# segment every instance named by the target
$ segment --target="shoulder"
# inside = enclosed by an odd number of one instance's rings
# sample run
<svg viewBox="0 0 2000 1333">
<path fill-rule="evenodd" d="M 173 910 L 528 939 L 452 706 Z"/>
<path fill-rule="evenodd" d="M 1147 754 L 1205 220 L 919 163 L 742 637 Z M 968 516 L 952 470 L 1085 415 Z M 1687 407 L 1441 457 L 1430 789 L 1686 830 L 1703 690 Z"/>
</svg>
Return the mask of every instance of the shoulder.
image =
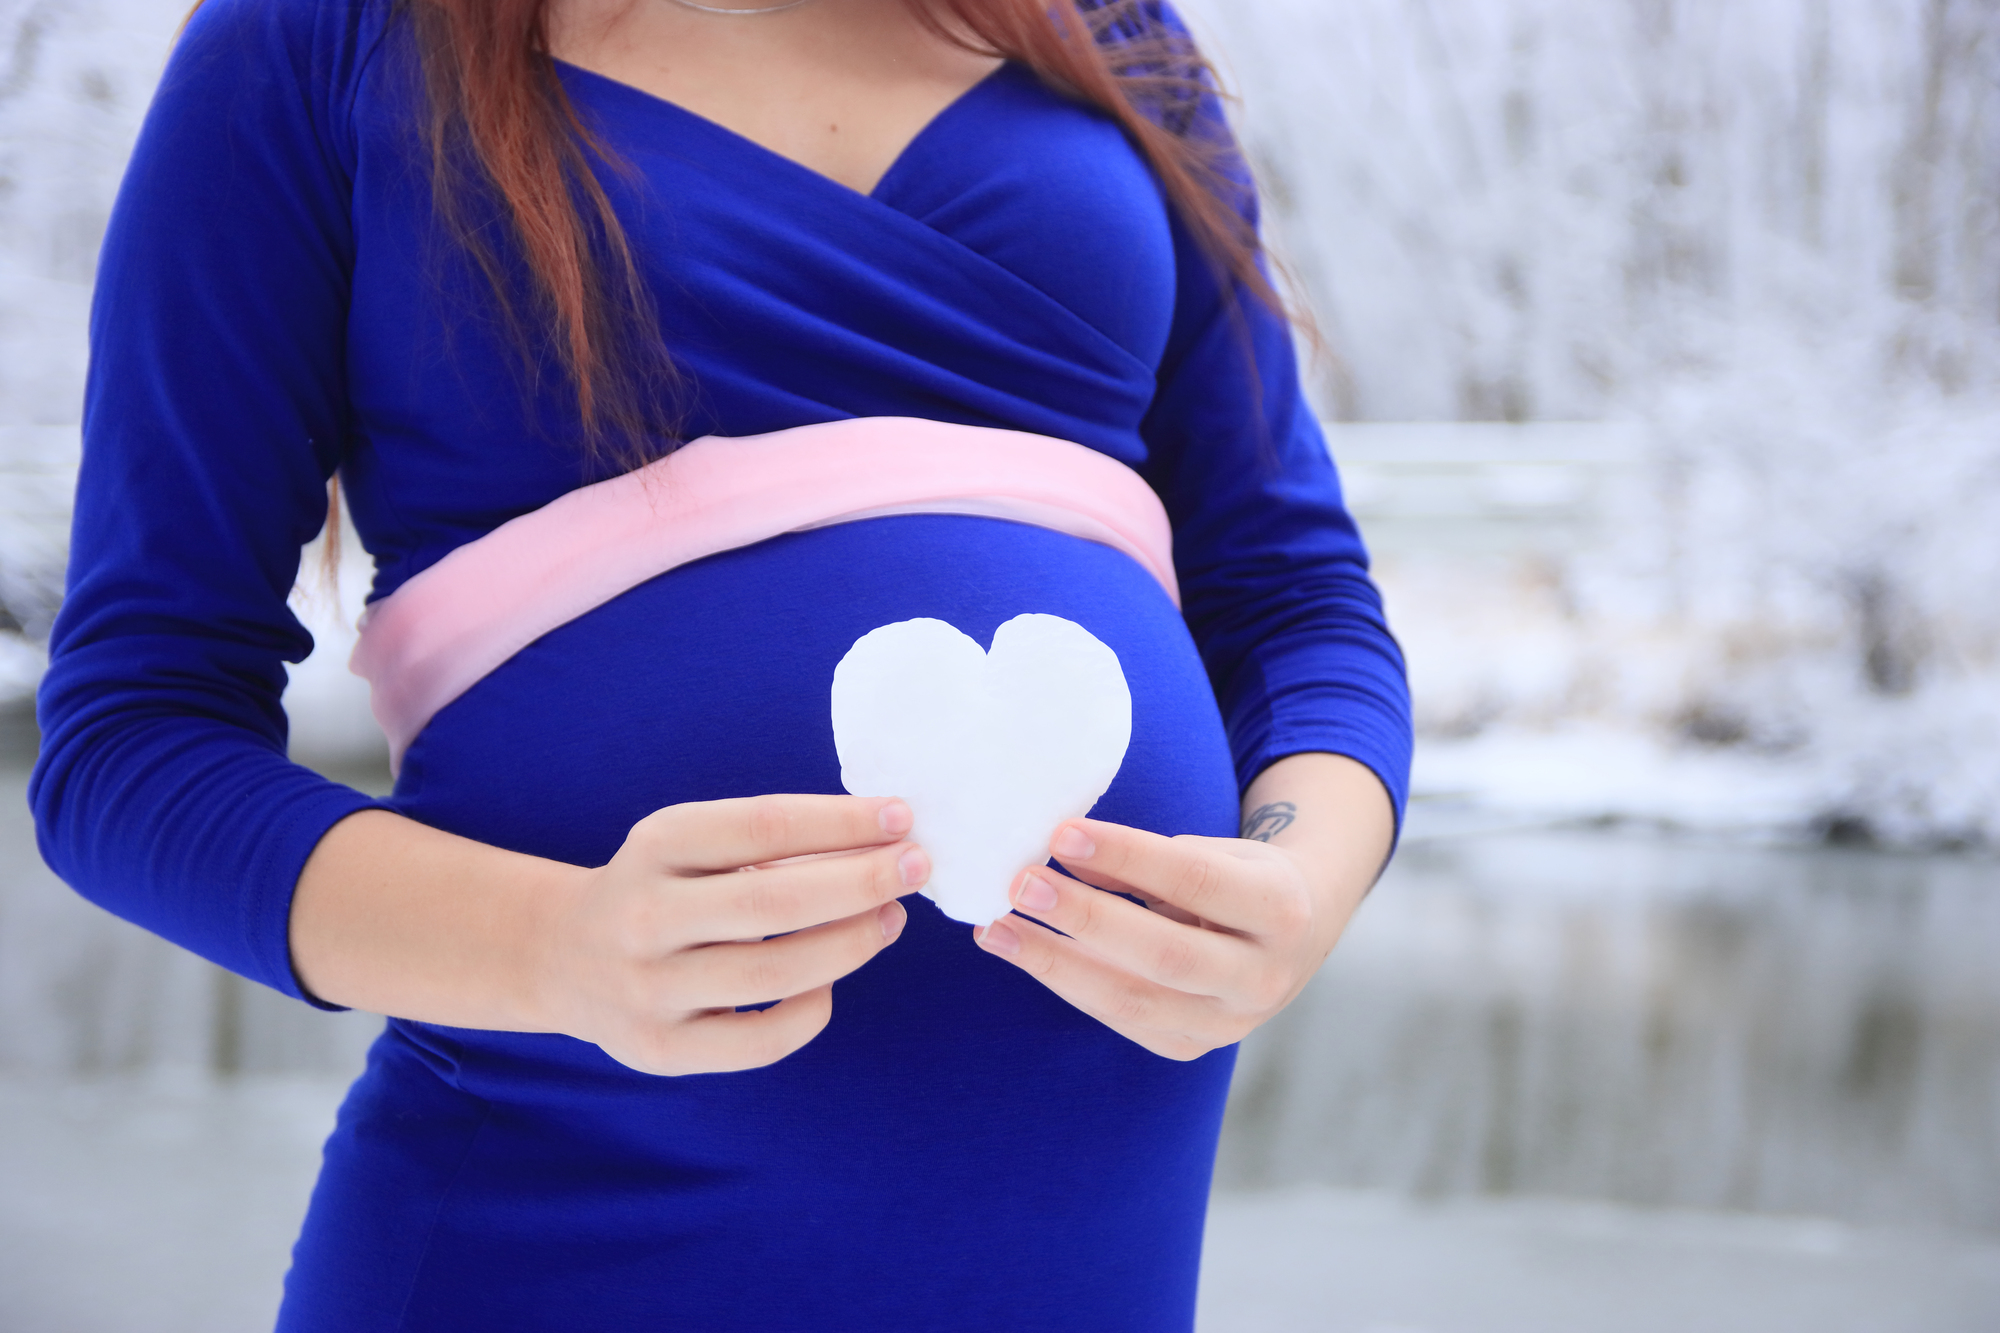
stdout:
<svg viewBox="0 0 2000 1333">
<path fill-rule="evenodd" d="M 1166 0 L 1077 0 L 1078 8 L 1091 18 L 1100 35 L 1100 40 L 1110 41 L 1170 38 L 1192 43 L 1192 32 L 1178 10 Z"/>
<path fill-rule="evenodd" d="M 395 21 L 396 0 L 202 0 L 190 15 L 171 53 L 147 121 L 150 134 L 174 139 L 220 132 L 235 140 L 254 140 L 274 146 L 290 140 L 300 147 L 316 142 L 336 160 L 350 159 L 352 109 L 360 80 Z M 302 137 L 295 140 L 284 129 L 294 125 Z"/>
<path fill-rule="evenodd" d="M 1176 8 L 1162 0 L 1076 0 L 1079 10 L 1084 13 L 1100 45 L 1124 73 L 1188 77 L 1212 83 L 1195 34 Z"/>
<path fill-rule="evenodd" d="M 1124 81 L 1135 106 L 1146 116 L 1181 138 L 1226 139 L 1217 79 L 1194 34 L 1177 9 L 1165 0 L 1074 0 L 1089 21 L 1106 58 Z"/>
<path fill-rule="evenodd" d="M 276 79 L 335 91 L 351 84 L 393 23 L 396 0 L 201 0 L 191 12 L 174 47 L 162 83 L 163 91 L 210 79 L 257 84 Z"/>
</svg>

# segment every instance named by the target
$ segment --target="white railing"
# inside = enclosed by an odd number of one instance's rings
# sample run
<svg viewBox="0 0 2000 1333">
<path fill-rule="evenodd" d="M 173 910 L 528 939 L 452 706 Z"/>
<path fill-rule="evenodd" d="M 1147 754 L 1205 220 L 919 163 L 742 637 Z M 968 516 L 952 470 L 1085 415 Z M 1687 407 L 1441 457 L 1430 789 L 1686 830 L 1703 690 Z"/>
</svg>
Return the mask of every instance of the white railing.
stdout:
<svg viewBox="0 0 2000 1333">
<path fill-rule="evenodd" d="M 1646 437 L 1643 427 L 1625 423 L 1581 422 L 1495 423 L 1337 423 L 1327 426 L 1328 444 L 1339 466 L 1348 502 L 1376 553 L 1468 553 L 1515 549 L 1569 549 L 1598 537 L 1613 488 L 1632 479 L 1640 464 Z"/>
</svg>

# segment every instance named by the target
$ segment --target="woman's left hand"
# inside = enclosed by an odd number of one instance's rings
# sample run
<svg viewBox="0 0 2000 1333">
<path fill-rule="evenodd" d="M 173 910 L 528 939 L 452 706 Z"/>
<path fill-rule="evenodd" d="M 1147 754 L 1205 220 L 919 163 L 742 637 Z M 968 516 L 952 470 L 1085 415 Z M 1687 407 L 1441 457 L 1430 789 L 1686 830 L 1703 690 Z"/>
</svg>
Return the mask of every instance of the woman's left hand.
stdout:
<svg viewBox="0 0 2000 1333">
<path fill-rule="evenodd" d="M 1357 764 L 1329 755 L 1302 755 L 1273 766 L 1252 789 L 1250 832 L 1279 827 L 1277 841 L 1160 835 L 1098 820 L 1069 820 L 1052 837 L 1051 850 L 1075 881 L 1043 865 L 1019 876 L 1009 894 L 1019 913 L 979 931 L 980 947 L 1019 966 L 1075 1006 L 1160 1056 L 1187 1061 L 1240 1040 L 1291 1002 L 1323 963 L 1386 857 L 1393 817 L 1378 782 Z M 1298 800 L 1265 801 L 1275 789 Z"/>
</svg>

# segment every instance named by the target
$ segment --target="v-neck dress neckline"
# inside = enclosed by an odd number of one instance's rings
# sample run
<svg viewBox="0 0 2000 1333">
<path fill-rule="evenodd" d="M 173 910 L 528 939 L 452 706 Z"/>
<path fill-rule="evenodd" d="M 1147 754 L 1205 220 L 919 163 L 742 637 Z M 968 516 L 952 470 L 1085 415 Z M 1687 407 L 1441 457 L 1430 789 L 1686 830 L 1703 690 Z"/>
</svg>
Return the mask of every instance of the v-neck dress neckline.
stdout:
<svg viewBox="0 0 2000 1333">
<path fill-rule="evenodd" d="M 712 139 L 812 179 L 853 198 L 882 202 L 883 191 L 912 157 L 924 145 L 967 108 L 977 103 L 985 92 L 1005 80 L 1000 77 L 1013 68 L 1013 61 L 1003 62 L 947 103 L 907 140 L 868 191 L 861 191 L 684 105 L 627 82 L 557 58 L 551 58 L 566 82 L 580 80 L 635 105 L 657 107 L 661 113 L 695 127 Z"/>
</svg>

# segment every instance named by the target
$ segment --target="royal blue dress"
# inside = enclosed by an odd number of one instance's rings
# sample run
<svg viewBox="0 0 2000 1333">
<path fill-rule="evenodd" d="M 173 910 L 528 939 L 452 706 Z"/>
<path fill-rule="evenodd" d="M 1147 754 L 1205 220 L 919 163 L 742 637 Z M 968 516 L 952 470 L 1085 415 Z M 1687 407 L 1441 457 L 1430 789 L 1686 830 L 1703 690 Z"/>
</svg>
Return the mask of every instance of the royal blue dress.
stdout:
<svg viewBox="0 0 2000 1333">
<path fill-rule="evenodd" d="M 174 54 L 118 202 L 101 263 L 70 580 L 40 701 L 44 746 L 31 789 L 45 856 L 86 896 L 239 972 L 303 999 L 285 946 L 290 893 L 313 844 L 339 818 L 375 804 L 504 848 L 601 865 L 641 815 L 674 802 L 777 791 L 840 792 L 826 692 L 838 657 L 867 629 L 920 615 L 946 619 L 983 643 L 1012 615 L 1048 611 L 1080 622 L 1117 651 L 1133 688 L 1133 746 L 1096 816 L 1170 833 L 1234 834 L 1240 788 L 1278 757 L 1312 750 L 1355 756 L 1402 802 L 1410 744 L 1402 667 L 1279 322 L 1248 302 L 1239 321 L 1136 150 L 1111 121 L 1006 65 L 937 117 L 866 197 L 657 98 L 566 65 L 558 72 L 578 111 L 633 172 L 603 174 L 693 391 L 686 434 L 748 435 L 848 417 L 909 416 L 1057 435 L 1125 461 L 1154 486 L 1172 517 L 1184 615 L 1133 560 L 1106 545 L 995 518 L 904 514 L 792 534 L 679 567 L 545 635 L 442 710 L 410 747 L 393 796 L 379 803 L 286 761 L 282 666 L 311 650 L 285 599 L 337 468 L 384 597 L 452 550 L 594 478 L 553 376 L 525 377 L 483 284 L 433 225 L 408 43 L 385 0 L 208 0 Z M 968 930 L 914 897 L 903 938 L 837 986 L 828 1030 L 778 1065 L 738 1074 L 649 1078 L 568 1037 L 464 1031 L 392 1019 L 340 1114 L 285 1290 L 284 1330 L 811 1330 L 1156 1333 L 1191 1327 L 1203 1210 L 1233 1051 L 1179 1064 L 1143 1051 L 972 944 Z"/>
</svg>

